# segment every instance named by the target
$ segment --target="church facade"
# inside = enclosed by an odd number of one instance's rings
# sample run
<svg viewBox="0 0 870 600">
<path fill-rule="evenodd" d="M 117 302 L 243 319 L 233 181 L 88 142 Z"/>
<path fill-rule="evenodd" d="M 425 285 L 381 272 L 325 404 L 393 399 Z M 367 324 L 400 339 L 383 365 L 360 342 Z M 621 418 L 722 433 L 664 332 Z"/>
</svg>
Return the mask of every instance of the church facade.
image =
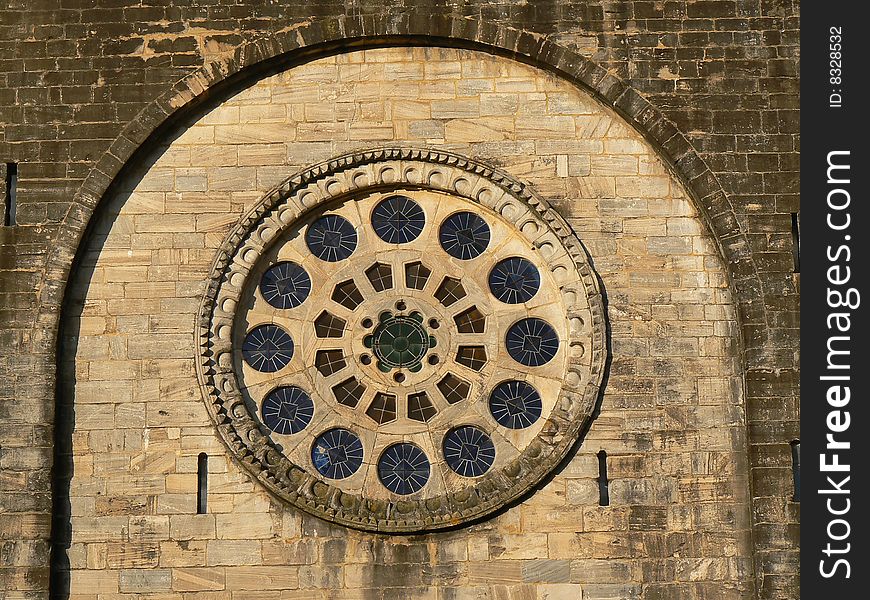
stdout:
<svg viewBox="0 0 870 600">
<path fill-rule="evenodd" d="M 3 312 L 0 401 L 0 598 L 20 598 L 545 599 L 793 599 L 799 597 L 799 388 L 798 5 L 788 2 L 432 2 L 291 4 L 86 3 L 0 11 L 0 30 L 9 47 L 1 93 L 4 228 L 0 229 L 0 308 Z"/>
</svg>

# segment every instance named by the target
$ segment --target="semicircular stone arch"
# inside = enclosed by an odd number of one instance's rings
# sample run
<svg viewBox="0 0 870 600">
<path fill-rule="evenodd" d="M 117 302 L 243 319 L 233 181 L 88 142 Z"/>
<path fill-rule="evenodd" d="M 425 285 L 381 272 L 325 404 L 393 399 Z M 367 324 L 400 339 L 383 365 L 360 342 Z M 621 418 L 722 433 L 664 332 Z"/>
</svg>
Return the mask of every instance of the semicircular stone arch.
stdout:
<svg viewBox="0 0 870 600">
<path fill-rule="evenodd" d="M 63 220 L 58 238 L 74 240 L 71 244 L 58 244 L 46 260 L 57 284 L 44 287 L 43 307 L 61 303 L 69 270 L 68 255 L 82 238 L 97 206 L 136 153 L 149 145 L 149 138 L 159 137 L 208 102 L 271 73 L 319 56 L 343 51 L 350 41 L 362 47 L 405 45 L 467 47 L 510 57 L 554 72 L 588 92 L 620 115 L 652 145 L 687 189 L 690 198 L 709 228 L 718 250 L 730 268 L 731 285 L 739 301 L 741 312 L 753 312 L 741 319 L 751 327 L 752 348 L 763 347 L 768 334 L 764 305 L 748 308 L 761 284 L 746 236 L 741 229 L 734 208 L 716 178 L 680 130 L 655 107 L 627 83 L 588 58 L 541 35 L 490 21 L 412 12 L 385 19 L 373 15 L 317 20 L 244 43 L 231 52 L 212 60 L 178 82 L 134 117 L 94 166 L 73 199 L 73 206 Z M 745 358 L 750 365 L 758 361 L 750 351 Z"/>
<path fill-rule="evenodd" d="M 577 592 L 598 585 L 629 597 L 657 580 L 643 560 L 682 536 L 696 546 L 705 568 L 673 563 L 693 582 L 725 582 L 724 597 L 744 598 L 751 555 L 746 474 L 739 470 L 745 453 L 738 317 L 727 270 L 705 218 L 653 146 L 618 114 L 563 78 L 521 62 L 472 49 L 398 46 L 323 56 L 261 79 L 175 130 L 127 170 L 105 198 L 80 255 L 82 271 L 70 287 L 67 326 L 78 338 L 60 362 L 76 406 L 75 476 L 70 487 L 75 506 L 99 506 L 104 518 L 148 528 L 170 586 L 220 570 L 226 590 L 246 583 L 238 564 L 292 568 L 300 550 L 315 556 L 285 587 L 376 589 L 405 569 L 400 552 L 412 552 L 425 564 L 460 564 L 451 586 L 471 590 L 503 583 L 498 561 L 520 585 Z M 232 226 L 294 172 L 339 155 L 385 146 L 433 146 L 481 161 L 526 183 L 561 215 L 583 243 L 607 297 L 611 362 L 599 413 L 570 460 L 519 503 L 464 529 L 414 538 L 388 538 L 331 524 L 275 497 L 240 467 L 247 453 L 227 450 L 207 412 L 194 366 L 198 358 L 193 327 L 209 274 Z M 100 576 L 87 563 L 89 515 L 72 516 L 72 592 L 81 591 Z M 594 68 L 587 74 L 629 114 L 635 105 L 637 120 L 658 118 L 630 91 Z M 200 452 L 210 454 L 211 515 L 197 515 L 192 485 Z M 597 453 L 610 455 L 610 506 L 599 506 Z M 385 567 L 356 566 L 355 548 L 371 548 Z M 404 582 L 414 589 L 439 587 L 438 578 L 421 573 Z M 692 181 L 707 181 L 702 200 L 719 197 L 701 168 Z M 180 107 L 197 95 L 192 91 L 173 96 Z M 131 540 L 118 540 L 113 547 L 116 559 Z M 281 48 L 256 48 L 260 58 Z M 338 562 L 325 556 L 340 547 Z M 255 59 L 242 52 L 239 63 Z"/>
</svg>

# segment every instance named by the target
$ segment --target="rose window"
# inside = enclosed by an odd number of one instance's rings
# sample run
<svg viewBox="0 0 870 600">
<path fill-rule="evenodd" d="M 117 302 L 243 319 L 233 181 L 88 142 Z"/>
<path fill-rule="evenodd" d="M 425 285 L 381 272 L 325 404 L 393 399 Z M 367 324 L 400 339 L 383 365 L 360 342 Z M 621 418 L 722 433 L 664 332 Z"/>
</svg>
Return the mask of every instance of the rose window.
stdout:
<svg viewBox="0 0 870 600">
<path fill-rule="evenodd" d="M 405 531 L 446 527 L 480 517 L 532 489 L 569 449 L 594 406 L 604 354 L 603 319 L 596 282 L 580 244 L 558 216 L 516 182 L 462 158 L 420 150 L 402 160 L 385 158 L 395 149 L 341 159 L 294 177 L 266 198 L 239 224 L 215 266 L 216 274 L 203 306 L 204 350 L 200 373 L 214 419 L 233 453 L 276 495 L 324 518 L 363 529 Z"/>
</svg>

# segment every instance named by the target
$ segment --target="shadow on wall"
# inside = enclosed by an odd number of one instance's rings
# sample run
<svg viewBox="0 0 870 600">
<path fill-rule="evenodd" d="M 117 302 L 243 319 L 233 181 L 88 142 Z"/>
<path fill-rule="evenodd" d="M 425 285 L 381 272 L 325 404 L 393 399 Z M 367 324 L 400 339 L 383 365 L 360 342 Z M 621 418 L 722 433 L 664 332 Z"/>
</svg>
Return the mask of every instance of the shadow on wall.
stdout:
<svg viewBox="0 0 870 600">
<path fill-rule="evenodd" d="M 93 279 L 98 256 L 104 249 L 109 233 L 115 224 L 131 193 L 119 191 L 122 186 L 132 190 L 166 150 L 170 142 L 182 132 L 183 128 L 177 127 L 159 143 L 144 145 L 133 157 L 106 193 L 87 229 L 73 262 L 64 300 L 58 334 L 57 369 L 58 379 L 55 402 L 54 451 L 52 474 L 52 514 L 50 570 L 50 598 L 64 599 L 70 596 L 70 562 L 68 553 L 72 540 L 70 485 L 74 475 L 73 436 L 76 421 L 75 404 L 75 392 L 77 383 L 75 358 L 79 349 L 79 340 L 87 293 Z"/>
</svg>

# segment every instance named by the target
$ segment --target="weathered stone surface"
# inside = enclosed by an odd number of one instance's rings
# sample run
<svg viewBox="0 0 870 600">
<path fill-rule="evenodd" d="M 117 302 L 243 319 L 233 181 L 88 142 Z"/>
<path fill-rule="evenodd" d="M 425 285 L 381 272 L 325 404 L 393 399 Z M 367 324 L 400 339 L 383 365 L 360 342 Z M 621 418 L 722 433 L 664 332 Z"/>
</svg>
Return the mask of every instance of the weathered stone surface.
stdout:
<svg viewBox="0 0 870 600">
<path fill-rule="evenodd" d="M 538 56 L 599 90 L 673 156 L 719 236 L 742 229 L 752 242 L 752 250 L 725 241 L 726 264 L 740 284 L 729 317 L 710 312 L 708 320 L 745 322 L 746 348 L 736 348 L 733 327 L 719 325 L 720 338 L 697 345 L 614 339 L 614 349 L 627 349 L 636 372 L 693 368 L 687 356 L 663 366 L 671 351 L 704 353 L 704 357 L 739 355 L 749 380 L 746 413 L 753 434 L 749 442 L 786 448 L 797 435 L 797 279 L 782 256 L 747 269 L 747 259 L 789 243 L 789 212 L 799 210 L 795 182 L 797 148 L 797 4 L 775 1 L 737 13 L 732 2 L 663 3 L 627 2 L 615 12 L 607 2 L 569 2 L 534 9 L 467 3 L 433 19 L 428 2 L 344 6 L 340 3 L 292 4 L 207 12 L 196 6 L 153 7 L 121 2 L 97 10 L 44 4 L 0 10 L 0 30 L 9 42 L 0 97 L 0 118 L 5 124 L 0 147 L 0 164 L 19 162 L 18 227 L 0 229 L 0 369 L 7 383 L 0 392 L 0 417 L 16 434 L 3 437 L 0 512 L 24 523 L 47 520 L 50 465 L 15 447 L 50 447 L 53 436 L 40 434 L 54 418 L 54 341 L 64 280 L 90 213 L 118 169 L 167 113 L 242 64 L 331 37 L 385 31 L 466 36 Z M 204 272 L 185 264 L 208 244 L 206 230 L 228 226 L 219 215 L 194 222 L 192 233 L 138 232 L 122 220 L 102 251 L 139 262 L 142 247 L 156 260 L 150 272 L 117 270 L 95 274 L 100 297 L 83 309 L 98 319 L 82 323 L 85 333 L 143 331 L 140 314 L 151 315 L 158 330 L 167 326 L 164 312 L 177 314 L 196 306 L 196 298 L 172 298 L 184 285 L 169 289 L 157 263 L 171 261 L 176 272 L 201 281 Z M 277 165 L 277 153 L 258 149 L 259 166 L 231 151 L 197 155 L 195 148 L 212 148 L 218 128 L 236 126 L 236 117 L 283 125 L 289 139 L 305 114 L 286 113 L 286 104 L 254 114 L 267 97 L 261 94 L 243 106 L 217 112 L 189 138 L 191 146 L 169 158 L 166 167 L 187 169 L 178 180 L 186 195 L 209 185 L 195 169 L 212 166 L 243 169 Z M 564 97 L 539 99 L 513 69 L 479 61 L 462 63 L 461 94 L 479 94 L 481 116 L 564 104 Z M 106 482 L 73 483 L 74 511 L 110 510 L 113 516 L 193 514 L 196 494 L 159 495 L 138 479 L 135 495 L 105 499 Z M 627 414 L 602 416 L 591 441 L 607 445 L 609 454 L 644 452 L 647 431 L 618 435 L 625 423 L 661 430 L 686 426 L 686 415 L 634 419 L 650 398 L 622 391 L 612 404 Z M 778 480 L 757 499 L 757 516 L 784 531 L 775 544 L 796 547 L 796 510 L 786 510 L 790 474 L 787 452 L 749 452 L 749 468 L 779 466 L 771 472 Z M 133 404 L 117 405 L 111 416 L 95 409 L 88 452 L 135 452 L 145 444 Z M 569 153 L 566 180 L 576 177 L 569 204 L 582 205 L 590 199 L 616 199 L 618 175 L 594 175 L 595 164 L 566 149 L 553 152 L 553 177 L 563 179 L 565 166 L 556 155 Z M 424 60 L 394 60 L 379 60 L 400 81 L 388 91 L 396 99 L 409 91 L 402 85 L 428 76 L 423 93 L 450 106 L 443 83 L 456 73 L 454 66 L 428 66 Z M 795 573 L 779 574 L 787 555 L 766 550 L 768 536 L 756 535 L 758 589 L 763 598 L 797 598 Z M 616 270 L 650 250 L 674 265 L 686 265 L 685 245 L 621 243 L 591 239 L 587 247 Z M 48 584 L 46 554 L 21 554 L 15 567 L 0 566 L 0 589 L 18 589 L 22 597 L 44 597 Z M 92 346 L 81 339 L 79 357 L 91 356 L 90 381 L 113 381 L 111 363 L 118 360 L 117 379 L 138 377 L 117 340 Z M 410 107 L 394 132 L 419 136 L 427 143 L 442 144 L 454 130 Z M 613 304 L 628 320 L 648 318 L 653 307 L 681 304 L 692 296 L 638 288 L 634 297 L 651 301 Z M 359 116 L 378 125 L 348 129 L 348 138 L 386 135 L 387 107 L 373 106 L 371 87 L 360 92 Z M 118 593 L 118 570 L 74 574 L 74 586 L 105 595 Z M 222 452 L 210 431 L 192 420 L 172 433 L 187 444 Z M 648 175 L 645 158 L 624 134 L 603 142 L 601 152 L 636 156 L 637 176 Z M 648 439 L 658 455 L 717 437 L 666 435 Z M 157 195 L 126 203 L 144 215 L 165 213 L 166 191 L 141 192 Z M 585 104 L 574 117 L 575 131 L 584 138 L 605 135 Z M 46 527 L 0 527 L 4 539 L 49 539 Z M 691 394 L 662 382 L 660 406 L 690 405 Z M 257 199 L 244 193 L 219 199 L 215 189 L 211 197 L 236 214 Z M 330 136 L 318 148 L 314 143 L 296 167 L 335 153 Z M 681 583 L 646 587 L 649 597 L 685 597 Z M 586 597 L 632 597 L 634 587 L 585 589 Z M 696 503 L 710 502 L 723 490 L 708 483 L 685 497 Z M 209 506 L 230 513 L 240 492 L 216 493 Z M 347 70 L 348 82 L 371 83 L 380 70 Z M 283 28 L 289 33 L 282 37 L 233 51 L 245 42 Z M 219 61 L 156 102 L 185 76 L 213 58 Z M 674 511 L 667 524 L 676 534 L 695 526 Z M 98 547 L 127 529 L 108 529 L 101 543 L 98 524 L 93 559 L 102 556 Z M 734 591 L 712 583 L 694 589 L 717 597 Z M 594 227 L 611 234 L 624 224 L 598 218 Z M 467 597 L 495 595 L 494 587 L 464 588 Z M 192 358 L 179 346 L 172 377 Z M 511 156 L 480 145 L 482 158 Z M 676 223 L 667 236 L 696 236 Z M 87 459 L 80 459 L 76 475 L 91 477 Z M 136 298 L 149 290 L 167 292 L 168 298 Z M 317 86 L 311 85 L 308 104 L 320 105 Z M 179 542 L 160 542 L 162 558 Z M 710 169 L 702 169 L 688 149 L 693 148 Z M 186 213 L 198 215 L 201 205 L 192 200 Z M 254 172 L 262 186 L 274 175 Z M 760 280 L 784 281 L 768 291 Z M 507 24 L 545 37 L 505 30 Z M 546 172 L 530 162 L 524 173 Z M 156 178 L 154 188 L 166 188 L 166 178 Z M 146 369 L 150 349 L 140 346 Z M 488 555 L 477 542 L 473 556 Z M 628 95 L 617 77 L 632 84 Z M 581 54 L 601 65 L 582 64 Z M 376 590 L 370 580 L 358 589 Z M 636 526 L 649 521 L 636 514 Z M 196 542 L 184 542 L 195 555 Z"/>
</svg>

